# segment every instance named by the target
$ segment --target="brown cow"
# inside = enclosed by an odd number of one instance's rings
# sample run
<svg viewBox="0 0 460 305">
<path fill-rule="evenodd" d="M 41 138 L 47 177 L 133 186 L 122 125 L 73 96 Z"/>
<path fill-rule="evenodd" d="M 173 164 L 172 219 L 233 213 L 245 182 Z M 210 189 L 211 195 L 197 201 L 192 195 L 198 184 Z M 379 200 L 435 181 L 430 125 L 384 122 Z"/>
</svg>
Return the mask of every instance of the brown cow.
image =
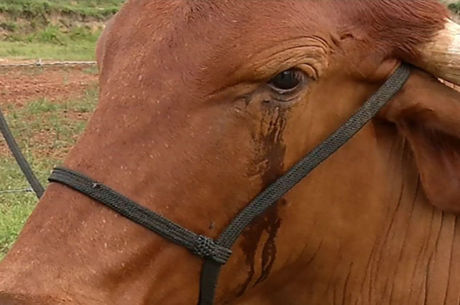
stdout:
<svg viewBox="0 0 460 305">
<path fill-rule="evenodd" d="M 460 212 L 460 94 L 437 81 L 432 75 L 460 84 L 459 26 L 446 20 L 447 11 L 435 0 L 320 0 L 247 0 L 243 1 L 207 0 L 131 0 L 125 5 L 103 37 L 99 50 L 101 101 L 81 139 L 64 162 L 67 167 L 84 173 L 195 232 L 215 237 L 255 195 L 336 129 L 379 87 L 403 60 L 417 66 L 405 87 L 372 122 L 245 231 L 238 240 L 220 278 L 216 304 L 253 305 L 289 304 L 396 305 L 458 305 L 460 301 L 460 226 L 455 212 Z M 130 304 L 196 305 L 202 259 L 63 185 L 51 184 L 27 223 L 19 239 L 0 266 L 0 305 L 97 304 Z"/>
</svg>

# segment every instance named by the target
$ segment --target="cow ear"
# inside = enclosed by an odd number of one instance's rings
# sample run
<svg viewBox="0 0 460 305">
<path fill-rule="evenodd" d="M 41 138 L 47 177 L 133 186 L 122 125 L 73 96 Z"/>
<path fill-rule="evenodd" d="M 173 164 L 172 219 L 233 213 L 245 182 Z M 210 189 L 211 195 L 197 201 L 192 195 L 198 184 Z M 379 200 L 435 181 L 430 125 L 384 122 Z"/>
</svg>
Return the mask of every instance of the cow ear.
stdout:
<svg viewBox="0 0 460 305">
<path fill-rule="evenodd" d="M 446 211 L 460 213 L 460 93 L 442 84 L 436 79 L 422 71 L 415 70 L 402 90 L 383 110 L 380 116 L 396 125 L 398 131 L 408 142 L 413 152 L 423 188 L 428 199 L 432 204 Z"/>
<path fill-rule="evenodd" d="M 116 13 L 115 15 L 110 18 L 107 22 L 104 29 L 97 42 L 96 49 L 96 55 L 97 65 L 100 73 L 102 70 L 104 60 L 107 50 L 107 43 L 109 32 L 113 26 L 114 21 L 117 15 Z"/>
</svg>

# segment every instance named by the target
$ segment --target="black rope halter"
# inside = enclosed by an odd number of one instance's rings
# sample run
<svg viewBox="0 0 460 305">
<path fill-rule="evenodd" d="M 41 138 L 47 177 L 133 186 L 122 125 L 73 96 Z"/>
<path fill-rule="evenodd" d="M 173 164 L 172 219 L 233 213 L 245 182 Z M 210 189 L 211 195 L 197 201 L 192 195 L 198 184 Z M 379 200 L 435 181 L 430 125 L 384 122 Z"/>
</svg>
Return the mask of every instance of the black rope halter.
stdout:
<svg viewBox="0 0 460 305">
<path fill-rule="evenodd" d="M 339 128 L 325 140 L 291 168 L 282 176 L 253 199 L 230 223 L 216 240 L 195 233 L 140 205 L 103 184 L 75 171 L 61 167 L 55 168 L 48 181 L 63 184 L 105 205 L 118 213 L 169 240 L 188 249 L 194 254 L 203 258 L 204 262 L 201 275 L 199 305 L 213 305 L 218 278 L 221 268 L 231 256 L 231 248 L 244 229 L 258 216 L 262 214 L 312 171 L 316 167 L 342 146 L 360 130 L 403 87 L 410 74 L 410 68 L 402 64 L 396 71 L 363 106 Z"/>
</svg>

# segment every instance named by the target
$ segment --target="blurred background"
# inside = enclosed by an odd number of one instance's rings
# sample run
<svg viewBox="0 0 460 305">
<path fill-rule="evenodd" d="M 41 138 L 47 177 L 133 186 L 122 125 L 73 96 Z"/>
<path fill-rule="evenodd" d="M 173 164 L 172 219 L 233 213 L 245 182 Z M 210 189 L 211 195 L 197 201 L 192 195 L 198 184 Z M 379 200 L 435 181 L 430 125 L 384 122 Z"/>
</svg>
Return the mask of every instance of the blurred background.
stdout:
<svg viewBox="0 0 460 305">
<path fill-rule="evenodd" d="M 13 58 L 20 59 L 30 58 L 35 59 L 72 60 L 94 60 L 94 46 L 106 20 L 118 11 L 124 0 L 0 0 L 0 59 L 4 61 Z"/>
<path fill-rule="evenodd" d="M 98 90 L 97 81 L 97 70 L 93 62 L 95 58 L 95 45 L 106 21 L 118 11 L 125 0 L 0 0 L 0 107 L 5 114 L 16 139 L 33 168 L 44 185 L 51 169 L 60 162 L 82 131 L 97 101 Z M 31 191 L 0 135 L 0 260 L 10 247 L 37 202 L 35 195 Z"/>
<path fill-rule="evenodd" d="M 0 107 L 5 114 L 17 141 L 35 171 L 44 185 L 51 169 L 60 162 L 83 130 L 88 119 L 96 104 L 98 92 L 97 79 L 97 70 L 94 64 L 95 45 L 106 21 L 119 10 L 125 0 L 0 0 Z M 35 195 L 31 190 L 3 141 L 0 137 L 0 260 L 10 247 L 37 202 Z M 460 20 L 460 1 L 441 0 L 451 9 L 454 19 Z"/>
</svg>

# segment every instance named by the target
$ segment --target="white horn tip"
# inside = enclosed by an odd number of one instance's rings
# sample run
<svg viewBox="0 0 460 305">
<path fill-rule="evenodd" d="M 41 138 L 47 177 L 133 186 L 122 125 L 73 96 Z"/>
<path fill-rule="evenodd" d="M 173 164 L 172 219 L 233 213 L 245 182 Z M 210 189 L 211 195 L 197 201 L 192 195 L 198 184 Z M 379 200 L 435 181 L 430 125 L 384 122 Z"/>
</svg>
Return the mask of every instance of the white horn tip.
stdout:
<svg viewBox="0 0 460 305">
<path fill-rule="evenodd" d="M 421 56 L 420 61 L 414 64 L 438 77 L 458 85 L 460 84 L 460 25 L 447 18 L 444 29 L 438 32 L 432 42 L 425 44 L 419 49 Z"/>
</svg>

